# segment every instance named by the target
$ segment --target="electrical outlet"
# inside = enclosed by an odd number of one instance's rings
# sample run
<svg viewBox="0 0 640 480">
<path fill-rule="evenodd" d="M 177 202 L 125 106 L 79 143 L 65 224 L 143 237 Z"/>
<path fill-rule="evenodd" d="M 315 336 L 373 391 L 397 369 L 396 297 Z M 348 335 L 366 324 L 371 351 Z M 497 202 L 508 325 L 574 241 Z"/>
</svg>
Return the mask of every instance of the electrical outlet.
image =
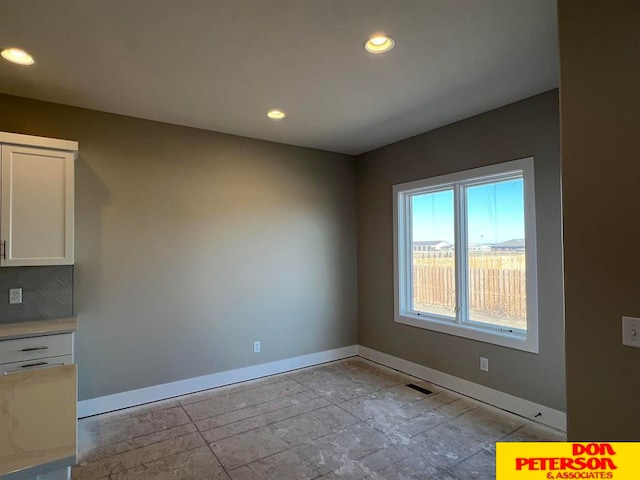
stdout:
<svg viewBox="0 0 640 480">
<path fill-rule="evenodd" d="M 489 363 L 488 358 L 482 357 L 480 357 L 480 369 L 483 371 L 488 372 L 489 370 Z"/>
<path fill-rule="evenodd" d="M 12 289 L 9 289 L 9 303 L 12 304 L 21 304 L 22 302 L 22 289 L 20 288 L 16 288 Z"/>
<path fill-rule="evenodd" d="M 261 350 L 261 342 L 259 341 L 254 341 L 253 348 L 254 353 L 259 353 Z"/>
</svg>

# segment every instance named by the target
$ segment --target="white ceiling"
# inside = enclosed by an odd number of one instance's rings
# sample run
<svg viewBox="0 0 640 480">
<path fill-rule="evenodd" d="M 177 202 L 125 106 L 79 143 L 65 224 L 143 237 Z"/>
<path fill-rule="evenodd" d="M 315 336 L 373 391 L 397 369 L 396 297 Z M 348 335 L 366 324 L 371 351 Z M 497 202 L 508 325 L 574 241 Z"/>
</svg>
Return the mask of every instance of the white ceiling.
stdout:
<svg viewBox="0 0 640 480">
<path fill-rule="evenodd" d="M 4 93 L 233 134 L 355 155 L 556 87 L 558 83 L 556 0 L 0 0 L 0 48 L 15 46 L 29 51 L 37 61 L 31 68 L 0 62 L 0 92 Z M 368 35 L 381 31 L 394 36 L 397 45 L 390 53 L 375 56 L 367 53 L 361 45 Z M 272 107 L 286 110 L 288 117 L 279 123 L 266 118 L 265 112 Z"/>
</svg>

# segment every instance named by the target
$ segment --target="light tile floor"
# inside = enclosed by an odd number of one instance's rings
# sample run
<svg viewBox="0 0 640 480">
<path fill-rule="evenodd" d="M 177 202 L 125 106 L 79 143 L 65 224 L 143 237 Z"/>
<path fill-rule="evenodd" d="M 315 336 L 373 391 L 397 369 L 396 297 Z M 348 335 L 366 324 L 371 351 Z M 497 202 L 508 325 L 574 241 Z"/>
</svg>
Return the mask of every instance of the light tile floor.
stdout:
<svg viewBox="0 0 640 480">
<path fill-rule="evenodd" d="M 158 480 L 211 479 L 247 480 L 252 479 L 395 479 L 482 480 L 495 478 L 495 441 L 565 441 L 564 434 L 360 358 L 353 358 L 279 375 L 79 420 L 79 465 L 73 469 L 73 480 L 114 479 Z M 407 387 L 411 382 L 435 392 L 429 396 Z"/>
</svg>

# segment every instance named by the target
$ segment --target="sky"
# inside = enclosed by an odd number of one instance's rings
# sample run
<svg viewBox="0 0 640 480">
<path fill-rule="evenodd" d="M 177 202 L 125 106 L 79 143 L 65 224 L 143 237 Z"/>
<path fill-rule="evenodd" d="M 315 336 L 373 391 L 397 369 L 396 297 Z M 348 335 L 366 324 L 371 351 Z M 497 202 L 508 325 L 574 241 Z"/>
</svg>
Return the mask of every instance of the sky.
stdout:
<svg viewBox="0 0 640 480">
<path fill-rule="evenodd" d="M 468 243 L 498 243 L 513 239 L 524 239 L 524 199 L 522 178 L 483 185 L 467 187 Z M 446 191 L 412 196 L 413 220 L 413 241 L 443 240 L 454 244 L 454 221 L 453 190 Z"/>
</svg>

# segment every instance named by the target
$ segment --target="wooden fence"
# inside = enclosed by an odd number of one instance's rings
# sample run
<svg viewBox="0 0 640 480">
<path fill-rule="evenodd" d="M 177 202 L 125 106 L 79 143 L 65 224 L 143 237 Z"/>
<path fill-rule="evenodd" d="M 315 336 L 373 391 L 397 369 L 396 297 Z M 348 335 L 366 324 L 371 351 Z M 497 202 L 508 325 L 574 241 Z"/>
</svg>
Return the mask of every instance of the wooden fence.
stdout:
<svg viewBox="0 0 640 480">
<path fill-rule="evenodd" d="M 471 318 L 478 321 L 487 321 L 522 327 L 526 319 L 526 291 L 525 256 L 523 252 L 504 253 L 484 252 L 472 252 L 469 258 L 469 303 Z M 454 260 L 452 252 L 413 252 L 413 289 L 415 306 L 436 312 L 450 311 L 455 308 L 455 291 Z"/>
</svg>

